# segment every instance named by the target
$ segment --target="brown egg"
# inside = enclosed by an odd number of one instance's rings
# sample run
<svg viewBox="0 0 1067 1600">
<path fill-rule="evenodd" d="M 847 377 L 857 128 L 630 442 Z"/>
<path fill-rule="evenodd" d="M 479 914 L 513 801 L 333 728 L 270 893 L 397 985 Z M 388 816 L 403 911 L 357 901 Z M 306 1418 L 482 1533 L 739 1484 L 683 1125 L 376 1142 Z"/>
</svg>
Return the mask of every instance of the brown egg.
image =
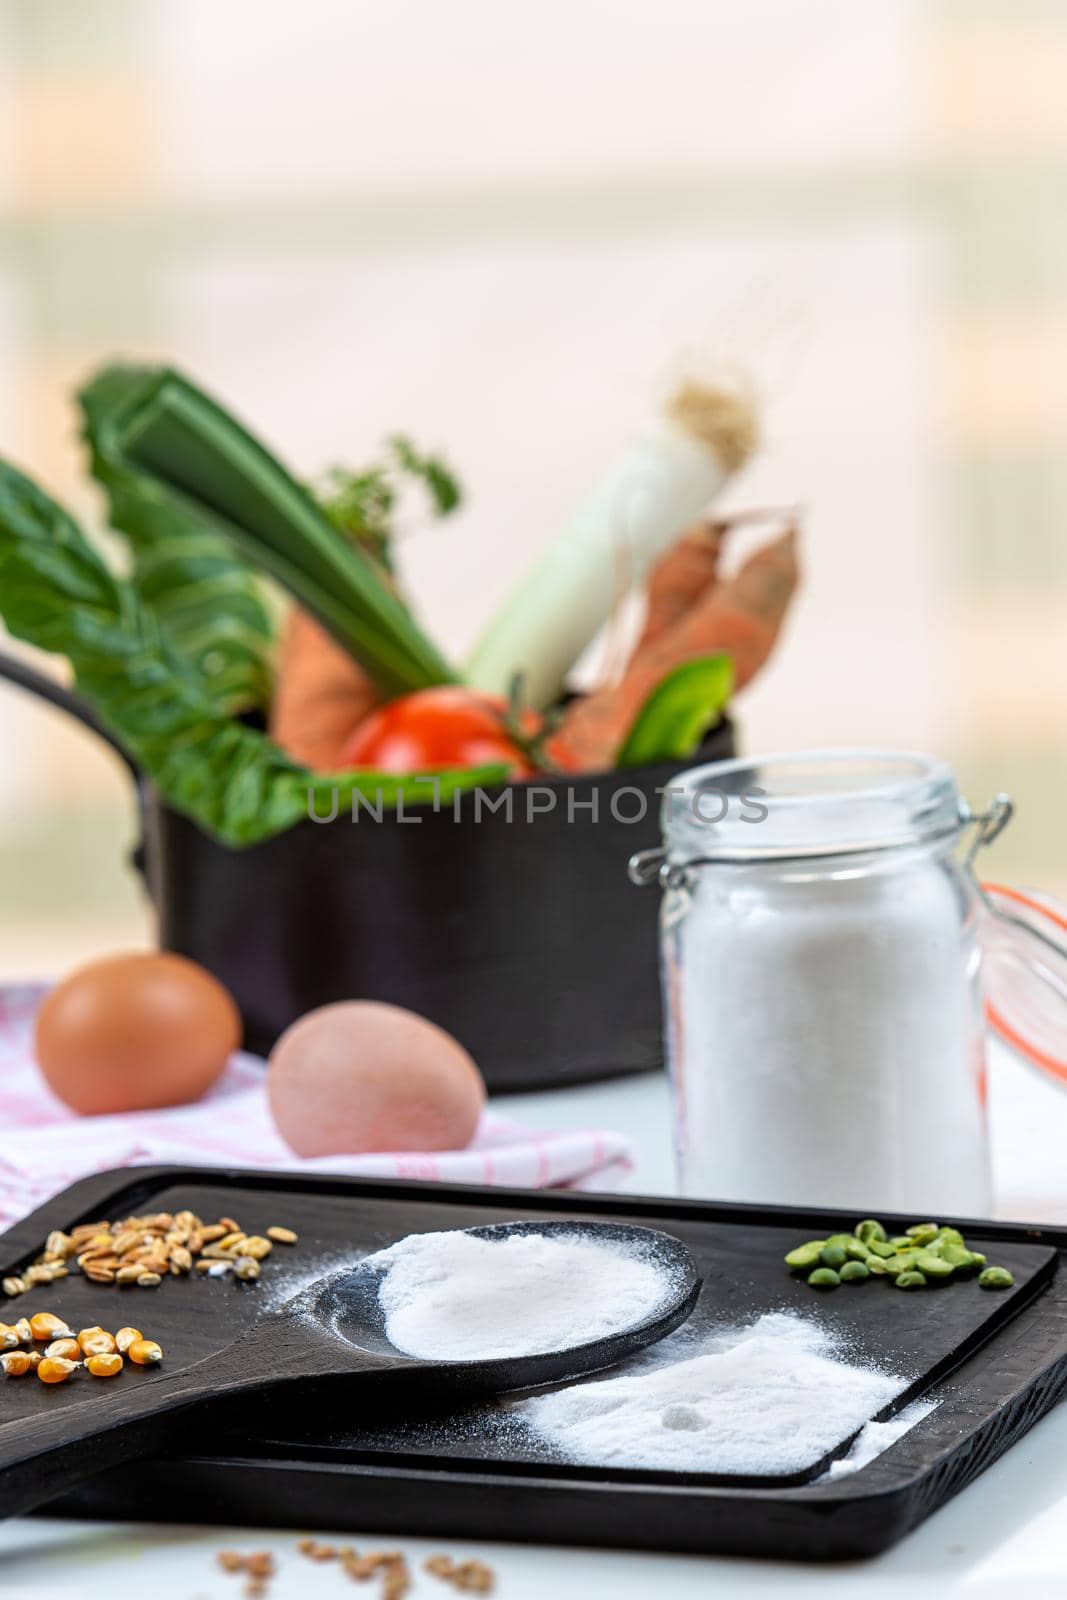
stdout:
<svg viewBox="0 0 1067 1600">
<path fill-rule="evenodd" d="M 46 998 L 38 1012 L 35 1028 L 35 1051 L 40 1070 L 53 1093 L 83 1116 L 169 1107 L 197 1099 L 218 1079 L 231 1052 L 240 1045 L 242 1020 L 229 992 L 210 973 L 181 956 L 159 953 L 130 953 L 93 961 L 68 976 Z"/>
<path fill-rule="evenodd" d="M 278 1130 L 295 1153 L 303 1157 L 383 1151 L 432 1151 L 465 1147 L 474 1134 L 485 1099 L 485 1086 L 470 1056 L 453 1037 L 423 1017 L 394 1005 L 367 1001 L 348 1001 L 322 1006 L 297 1021 L 280 1037 L 269 1059 L 268 1098 Z"/>
</svg>

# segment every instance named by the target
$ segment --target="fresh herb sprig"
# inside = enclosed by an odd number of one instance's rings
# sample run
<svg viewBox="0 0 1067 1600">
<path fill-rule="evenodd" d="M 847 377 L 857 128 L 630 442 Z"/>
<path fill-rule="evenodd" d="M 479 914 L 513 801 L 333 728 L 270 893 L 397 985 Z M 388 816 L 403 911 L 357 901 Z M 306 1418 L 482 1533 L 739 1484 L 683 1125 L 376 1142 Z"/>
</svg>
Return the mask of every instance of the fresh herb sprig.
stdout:
<svg viewBox="0 0 1067 1600">
<path fill-rule="evenodd" d="M 420 452 L 405 435 L 395 435 L 386 441 L 384 461 L 358 472 L 342 466 L 330 467 L 314 490 L 319 503 L 329 520 L 345 537 L 363 549 L 380 568 L 391 576 L 395 570 L 393 546 L 395 515 L 399 501 L 408 482 L 424 487 L 432 516 L 446 517 L 460 505 L 462 496 L 458 480 L 441 458 Z"/>
</svg>

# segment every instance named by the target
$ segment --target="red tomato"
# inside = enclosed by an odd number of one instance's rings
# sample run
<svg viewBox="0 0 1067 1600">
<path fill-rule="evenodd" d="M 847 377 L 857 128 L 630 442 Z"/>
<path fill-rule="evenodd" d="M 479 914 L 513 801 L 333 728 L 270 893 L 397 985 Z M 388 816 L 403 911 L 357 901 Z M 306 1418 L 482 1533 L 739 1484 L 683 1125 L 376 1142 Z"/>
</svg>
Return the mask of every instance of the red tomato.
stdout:
<svg viewBox="0 0 1067 1600">
<path fill-rule="evenodd" d="M 383 705 L 360 724 L 343 749 L 340 764 L 344 768 L 361 768 L 394 773 L 421 774 L 443 769 L 505 764 L 515 778 L 529 776 L 534 770 L 525 754 L 512 742 L 505 729 L 506 706 L 503 701 L 457 686 L 442 686 L 415 692 Z"/>
</svg>

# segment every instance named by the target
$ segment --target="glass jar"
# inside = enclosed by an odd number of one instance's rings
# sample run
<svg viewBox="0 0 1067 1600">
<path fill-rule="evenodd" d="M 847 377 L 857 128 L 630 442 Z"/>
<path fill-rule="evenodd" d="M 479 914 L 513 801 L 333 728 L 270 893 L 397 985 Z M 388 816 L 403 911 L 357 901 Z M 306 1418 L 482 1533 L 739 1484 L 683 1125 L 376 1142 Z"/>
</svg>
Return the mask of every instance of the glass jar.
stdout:
<svg viewBox="0 0 1067 1600">
<path fill-rule="evenodd" d="M 717 763 L 682 774 L 663 797 L 664 850 L 634 857 L 632 876 L 662 883 L 662 971 L 679 1177 L 683 1193 L 725 1200 L 931 1215 L 988 1215 L 991 1210 L 980 935 L 982 902 L 969 862 L 956 854 L 965 828 L 977 821 L 975 845 L 1001 828 L 1012 808 L 1003 796 L 985 818 L 972 818 L 945 763 L 921 755 L 831 751 Z"/>
</svg>

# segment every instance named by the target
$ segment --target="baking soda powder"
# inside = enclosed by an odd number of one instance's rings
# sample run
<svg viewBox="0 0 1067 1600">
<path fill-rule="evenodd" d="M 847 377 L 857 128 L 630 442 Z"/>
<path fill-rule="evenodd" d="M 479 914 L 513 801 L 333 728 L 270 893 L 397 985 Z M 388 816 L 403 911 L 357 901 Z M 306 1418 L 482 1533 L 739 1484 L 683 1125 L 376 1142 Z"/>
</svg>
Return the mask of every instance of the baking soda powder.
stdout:
<svg viewBox="0 0 1067 1600">
<path fill-rule="evenodd" d="M 894 1209 L 919 1214 L 989 1214 L 991 1198 L 984 1101 L 984 1031 L 979 975 L 978 902 L 974 880 L 953 856 L 960 837 L 960 801 L 948 769 L 924 757 L 827 755 L 769 758 L 733 778 L 765 793 L 765 820 L 748 825 L 732 811 L 726 821 L 702 827 L 690 805 L 682 805 L 664 822 L 673 872 L 663 904 L 663 966 L 680 1178 L 685 1193 L 723 1200 L 840 1208 L 862 1214 Z M 739 762 L 700 768 L 678 782 L 693 801 Z"/>
<path fill-rule="evenodd" d="M 516 1404 L 513 1409 L 534 1431 L 551 1442 L 566 1460 L 591 1465 L 736 1475 L 785 1475 L 807 1469 L 861 1428 L 907 1387 L 907 1379 L 842 1359 L 829 1332 L 813 1321 L 773 1312 L 744 1329 L 715 1334 L 700 1341 L 696 1354 L 679 1357 L 676 1341 L 654 1349 L 620 1376 L 578 1383 Z M 874 1441 L 874 1452 L 899 1435 L 895 1431 L 883 1441 Z"/>
<path fill-rule="evenodd" d="M 370 1259 L 384 1273 L 378 1296 L 385 1315 L 387 1336 L 396 1348 L 419 1358 L 459 1361 L 517 1357 L 569 1348 L 611 1335 L 652 1315 L 665 1298 L 671 1280 L 655 1258 L 584 1238 L 577 1229 L 573 1236 L 510 1234 L 496 1241 L 458 1230 L 410 1236 Z"/>
</svg>

